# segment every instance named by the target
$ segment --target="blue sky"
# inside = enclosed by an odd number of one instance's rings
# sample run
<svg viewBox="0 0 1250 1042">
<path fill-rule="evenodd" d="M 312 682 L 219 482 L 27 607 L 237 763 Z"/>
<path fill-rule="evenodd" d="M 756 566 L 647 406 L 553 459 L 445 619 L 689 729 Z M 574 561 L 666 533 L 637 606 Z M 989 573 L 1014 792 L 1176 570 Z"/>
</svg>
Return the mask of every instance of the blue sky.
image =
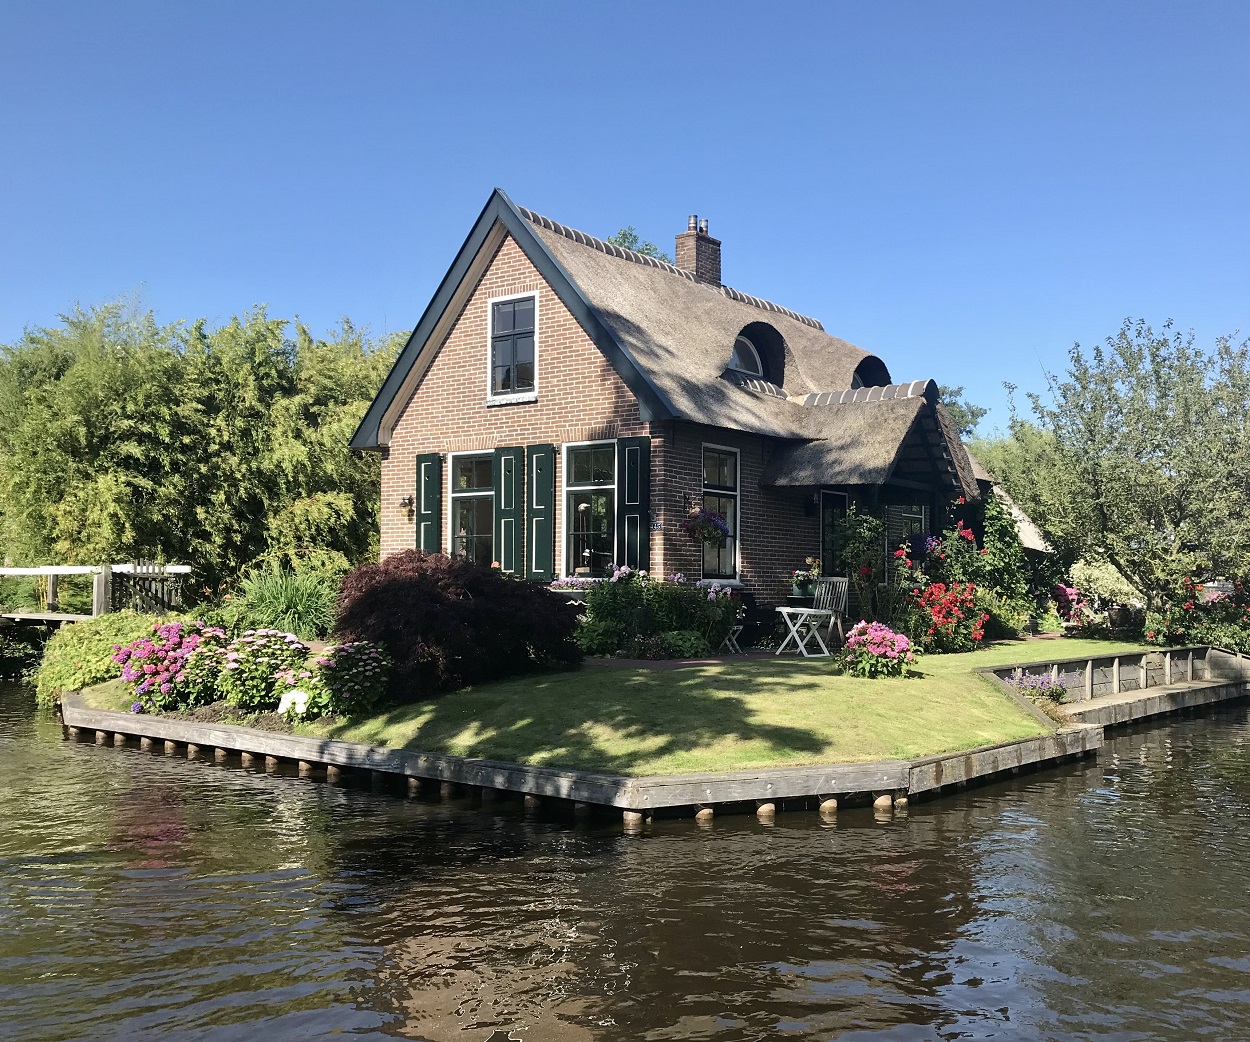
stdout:
<svg viewBox="0 0 1250 1042">
<path fill-rule="evenodd" d="M 206 316 L 219 322 L 258 303 L 324 331 L 344 315 L 379 332 L 412 327 L 494 185 L 519 203 L 598 236 L 630 224 L 668 250 L 692 211 L 706 217 L 723 244 L 726 283 L 820 318 L 830 331 L 882 355 L 897 380 L 932 376 L 995 408 L 986 428 L 1005 420 L 1003 380 L 1040 390 L 1043 368 L 1061 369 L 1069 345 L 1111 335 L 1126 315 L 1193 328 L 1204 343 L 1250 324 L 1250 2 L 679 4 L 145 3 L 74 4 L 6 0 L 0 17 L 0 344 L 70 308 L 134 294 L 162 320 Z"/>
</svg>

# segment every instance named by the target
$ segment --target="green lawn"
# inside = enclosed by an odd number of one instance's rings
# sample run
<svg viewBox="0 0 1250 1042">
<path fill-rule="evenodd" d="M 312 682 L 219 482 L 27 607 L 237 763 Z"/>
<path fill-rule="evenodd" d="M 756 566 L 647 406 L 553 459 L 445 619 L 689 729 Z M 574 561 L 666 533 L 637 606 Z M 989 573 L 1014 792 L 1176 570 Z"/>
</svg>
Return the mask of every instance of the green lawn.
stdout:
<svg viewBox="0 0 1250 1042">
<path fill-rule="evenodd" d="M 1049 658 L 1112 654 L 1139 646 L 1102 641 L 1064 640 L 1051 643 L 1006 641 L 969 654 L 924 657 L 918 675 L 898 680 L 864 680 L 834 675 L 827 660 L 755 659 L 738 663 L 675 670 L 623 669 L 588 666 L 573 672 L 524 678 L 467 689 L 339 725 L 305 724 L 299 733 L 426 751 L 639 776 L 793 765 L 911 758 L 1033 736 L 1046 729 L 992 684 L 970 672 L 976 668 Z M 92 701 L 100 705 L 120 701 L 117 691 L 107 684 Z"/>
<path fill-rule="evenodd" d="M 1104 655 L 1137 646 L 1065 639 L 1057 643 L 1006 642 L 968 654 L 924 657 L 919 675 L 897 680 L 865 680 L 834 675 L 827 661 L 784 658 L 675 670 L 617 669 L 589 666 L 575 672 L 501 682 L 402 707 L 341 726 L 301 726 L 303 732 L 394 747 L 639 776 L 791 765 L 911 758 L 1037 735 L 1045 729 L 991 683 L 971 673 L 971 669 L 1058 656 Z"/>
</svg>

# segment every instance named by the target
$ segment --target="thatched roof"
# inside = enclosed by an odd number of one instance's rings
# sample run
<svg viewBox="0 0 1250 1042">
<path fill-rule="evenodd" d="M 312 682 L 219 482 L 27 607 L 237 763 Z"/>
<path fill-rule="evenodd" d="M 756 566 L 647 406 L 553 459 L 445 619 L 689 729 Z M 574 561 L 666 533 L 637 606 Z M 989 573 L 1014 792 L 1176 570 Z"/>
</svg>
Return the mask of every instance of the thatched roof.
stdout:
<svg viewBox="0 0 1250 1042">
<path fill-rule="evenodd" d="M 981 495 L 964 450 L 943 407 L 937 401 L 935 384 L 925 381 L 922 393 L 813 407 L 808 441 L 785 448 L 772 455 L 761 483 L 771 486 L 818 487 L 824 485 L 881 485 L 893 478 L 921 482 L 931 481 L 936 476 L 952 496 L 975 500 Z"/>
<path fill-rule="evenodd" d="M 617 255 L 628 251 L 608 251 L 584 243 L 588 236 L 573 237 L 549 227 L 553 223 L 534 214 L 536 232 L 635 361 L 672 406 L 678 418 L 698 423 L 782 437 L 803 436 L 806 419 L 801 397 L 830 388 L 850 388 L 856 367 L 871 354 L 823 331 L 815 321 L 793 313 L 739 293 L 700 283 L 668 264 L 635 262 Z M 785 344 L 783 398 L 761 394 L 724 377 L 735 338 L 747 325 L 764 321 L 782 335 Z"/>
<path fill-rule="evenodd" d="M 1041 531 L 1025 512 L 995 480 L 981 462 L 972 452 L 964 450 L 976 479 L 986 492 L 991 493 L 1000 503 L 1012 519 L 1021 545 L 1026 549 L 1047 553 L 1054 551 Z"/>
<path fill-rule="evenodd" d="M 353 438 L 353 448 L 382 448 L 433 358 L 472 286 L 506 234 L 514 239 L 634 393 L 644 420 L 676 419 L 805 443 L 777 455 L 791 459 L 795 474 L 777 478 L 783 484 L 875 484 L 924 464 L 916 476 L 930 481 L 935 475 L 968 498 L 977 496 L 977 486 L 956 431 L 938 402 L 933 382 L 854 388 L 858 376 L 875 385 L 890 379 L 879 358 L 826 332 L 819 321 L 731 288 L 697 281 L 692 273 L 605 242 L 519 207 L 498 190 L 494 191 Z M 750 326 L 771 341 L 767 379 L 748 379 L 727 367 L 736 337 Z"/>
</svg>

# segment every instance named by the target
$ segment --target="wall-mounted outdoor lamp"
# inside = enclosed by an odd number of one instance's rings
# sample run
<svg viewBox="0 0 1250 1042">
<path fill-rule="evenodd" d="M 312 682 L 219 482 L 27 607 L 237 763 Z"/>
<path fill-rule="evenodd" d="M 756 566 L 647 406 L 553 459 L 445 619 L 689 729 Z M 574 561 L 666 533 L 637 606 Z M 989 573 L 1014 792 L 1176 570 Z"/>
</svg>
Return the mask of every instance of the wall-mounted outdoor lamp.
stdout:
<svg viewBox="0 0 1250 1042">
<path fill-rule="evenodd" d="M 412 521 L 415 515 L 415 495 L 409 495 L 402 498 L 399 505 L 406 512 L 408 521 Z"/>
</svg>

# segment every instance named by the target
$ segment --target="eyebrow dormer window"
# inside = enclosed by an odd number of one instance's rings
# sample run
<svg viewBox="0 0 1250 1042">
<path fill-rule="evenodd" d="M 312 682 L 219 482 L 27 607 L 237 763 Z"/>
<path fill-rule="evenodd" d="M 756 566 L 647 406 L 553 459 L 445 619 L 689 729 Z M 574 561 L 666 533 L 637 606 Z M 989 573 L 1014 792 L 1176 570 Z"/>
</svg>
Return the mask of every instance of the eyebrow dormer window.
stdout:
<svg viewBox="0 0 1250 1042">
<path fill-rule="evenodd" d="M 759 354 L 749 339 L 741 335 L 736 338 L 729 365 L 730 368 L 749 375 L 760 377 L 764 375 L 763 368 Z"/>
</svg>

